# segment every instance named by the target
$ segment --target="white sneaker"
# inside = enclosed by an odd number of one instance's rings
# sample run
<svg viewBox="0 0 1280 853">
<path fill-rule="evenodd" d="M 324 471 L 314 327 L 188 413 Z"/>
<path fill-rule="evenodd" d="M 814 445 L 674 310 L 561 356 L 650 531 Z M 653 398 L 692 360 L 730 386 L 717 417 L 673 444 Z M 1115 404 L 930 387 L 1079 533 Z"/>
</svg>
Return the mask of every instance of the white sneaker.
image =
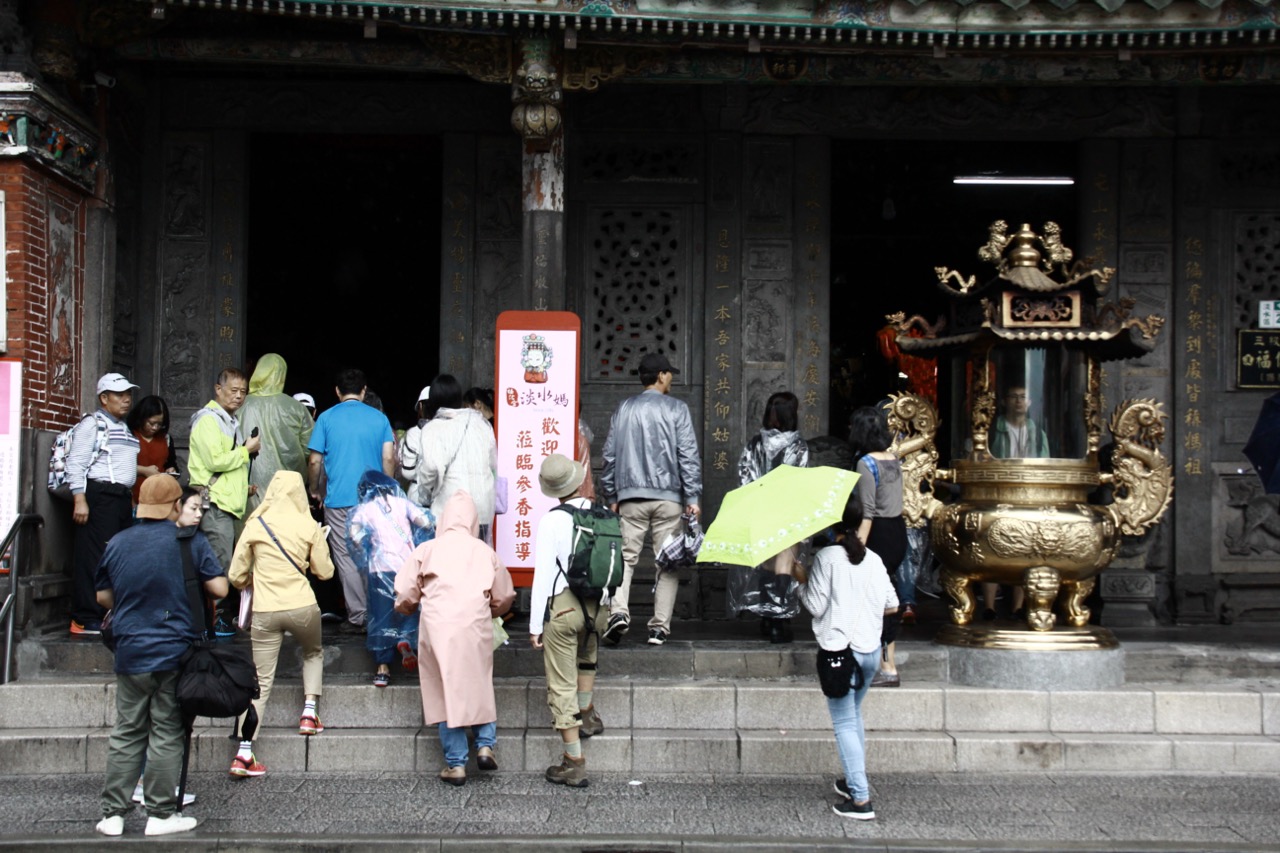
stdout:
<svg viewBox="0 0 1280 853">
<path fill-rule="evenodd" d="M 139 782 L 134 791 L 132 797 L 134 803 L 145 805 L 143 785 Z M 183 797 L 182 808 L 196 803 L 196 795 L 192 793 L 185 793 Z M 175 789 L 175 797 L 177 793 L 177 789 Z"/>
<path fill-rule="evenodd" d="M 124 820 L 123 816 L 117 815 L 105 817 L 96 824 L 95 828 L 98 833 L 107 836 L 115 837 L 122 835 L 124 827 Z"/>
<path fill-rule="evenodd" d="M 180 813 L 176 813 L 166 818 L 149 817 L 145 830 L 145 835 L 150 836 L 166 835 L 189 831 L 197 827 L 198 822 L 196 818 L 184 816 Z"/>
</svg>

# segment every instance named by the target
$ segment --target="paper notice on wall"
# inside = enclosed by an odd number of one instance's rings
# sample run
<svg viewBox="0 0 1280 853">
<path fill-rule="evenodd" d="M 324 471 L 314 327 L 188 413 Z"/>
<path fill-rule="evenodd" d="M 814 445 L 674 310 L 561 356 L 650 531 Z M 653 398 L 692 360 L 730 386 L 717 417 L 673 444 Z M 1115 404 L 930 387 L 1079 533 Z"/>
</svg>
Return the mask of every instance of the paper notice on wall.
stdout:
<svg viewBox="0 0 1280 853">
<path fill-rule="evenodd" d="M 21 399 L 21 361 L 17 359 L 0 359 L 0 539 L 8 532 L 18 513 L 20 486 Z"/>
</svg>

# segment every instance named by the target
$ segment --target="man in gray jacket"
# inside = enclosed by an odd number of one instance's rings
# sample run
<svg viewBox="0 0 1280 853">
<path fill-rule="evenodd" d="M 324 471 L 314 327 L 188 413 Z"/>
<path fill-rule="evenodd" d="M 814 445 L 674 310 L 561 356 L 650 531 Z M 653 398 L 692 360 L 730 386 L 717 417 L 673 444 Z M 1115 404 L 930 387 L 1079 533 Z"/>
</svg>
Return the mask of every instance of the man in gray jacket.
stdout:
<svg viewBox="0 0 1280 853">
<path fill-rule="evenodd" d="M 602 497 L 612 510 L 620 514 L 623 540 L 624 576 L 612 600 L 610 618 L 601 639 L 615 646 L 630 627 L 629 594 L 633 572 L 648 533 L 655 552 L 671 534 L 679 532 L 682 511 L 697 517 L 702 486 L 700 459 L 694 427 L 688 405 L 668 395 L 676 370 L 663 354 L 649 353 L 642 358 L 638 374 L 645 391 L 622 402 L 614 413 L 603 452 Z M 649 622 L 648 644 L 661 646 L 669 638 L 678 582 L 675 572 L 659 573 L 656 585 L 654 615 Z"/>
</svg>

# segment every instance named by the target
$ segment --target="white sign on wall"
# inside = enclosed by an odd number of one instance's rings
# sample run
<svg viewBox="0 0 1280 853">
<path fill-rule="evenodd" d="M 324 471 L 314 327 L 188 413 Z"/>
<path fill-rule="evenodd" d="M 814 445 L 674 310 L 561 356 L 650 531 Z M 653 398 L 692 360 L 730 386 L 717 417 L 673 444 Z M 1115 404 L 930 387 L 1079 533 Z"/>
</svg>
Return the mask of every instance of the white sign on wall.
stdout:
<svg viewBox="0 0 1280 853">
<path fill-rule="evenodd" d="M 1264 300 L 1259 302 L 1259 327 L 1265 329 L 1280 328 L 1280 300 Z"/>
<path fill-rule="evenodd" d="M 21 361 L 17 359 L 0 359 L 0 539 L 6 534 L 17 516 L 19 506 L 20 480 L 21 405 L 22 387 Z"/>
</svg>

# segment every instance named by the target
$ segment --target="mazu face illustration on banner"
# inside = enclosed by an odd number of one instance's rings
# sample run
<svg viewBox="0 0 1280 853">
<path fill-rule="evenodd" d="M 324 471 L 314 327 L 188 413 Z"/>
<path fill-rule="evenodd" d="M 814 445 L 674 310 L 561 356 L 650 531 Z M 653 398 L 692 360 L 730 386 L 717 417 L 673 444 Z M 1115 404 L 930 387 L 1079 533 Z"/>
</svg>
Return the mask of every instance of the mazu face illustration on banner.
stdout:
<svg viewBox="0 0 1280 853">
<path fill-rule="evenodd" d="M 577 349 L 579 333 L 575 330 L 500 328 L 498 332 L 498 370 L 496 394 L 498 433 L 498 477 L 504 478 L 507 486 L 507 511 L 496 518 L 495 545 L 500 558 L 510 568 L 532 568 L 534 563 L 534 537 L 539 519 L 559 502 L 542 494 L 538 484 L 538 473 L 544 458 L 557 451 L 573 459 L 576 447 L 578 402 Z"/>
</svg>

